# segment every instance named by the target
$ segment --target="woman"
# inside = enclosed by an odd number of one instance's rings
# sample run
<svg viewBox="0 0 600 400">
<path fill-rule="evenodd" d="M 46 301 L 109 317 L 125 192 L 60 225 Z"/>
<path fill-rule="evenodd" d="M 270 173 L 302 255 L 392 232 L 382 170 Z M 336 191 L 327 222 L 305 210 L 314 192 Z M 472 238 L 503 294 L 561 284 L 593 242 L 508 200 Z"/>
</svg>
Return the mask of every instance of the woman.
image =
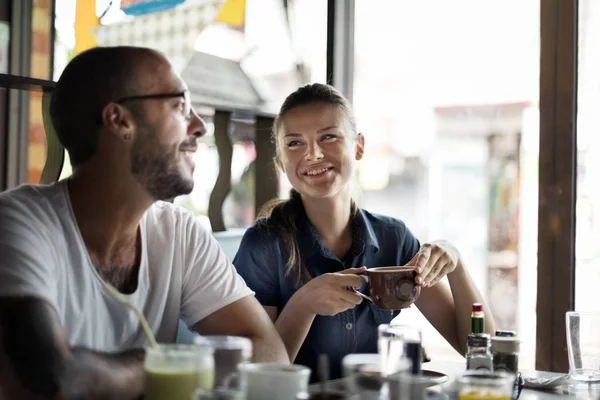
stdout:
<svg viewBox="0 0 600 400">
<path fill-rule="evenodd" d="M 357 130 L 354 116 L 349 104 L 334 88 L 319 83 L 302 87 L 287 97 L 274 123 L 273 135 L 276 145 L 276 164 L 287 176 L 293 187 L 290 200 L 277 200 L 265 206 L 255 225 L 246 232 L 234 261 L 235 266 L 273 320 L 285 344 L 291 360 L 317 370 L 317 357 L 324 352 L 329 356 L 332 379 L 341 376 L 341 359 L 348 353 L 377 353 L 377 325 L 390 322 L 398 314 L 377 308 L 347 288 L 365 289 L 363 279 L 358 275 L 368 267 L 399 265 L 416 266 L 422 291 L 416 305 L 432 324 L 459 353 L 465 354 L 467 336 L 471 330 L 471 305 L 476 302 L 483 303 L 487 317 L 486 332 L 495 332 L 490 311 L 471 279 L 455 247 L 444 241 L 431 242 L 421 246 L 402 221 L 359 209 L 351 198 L 351 188 L 358 161 L 363 157 L 365 138 Z M 438 284 L 446 277 L 450 284 Z"/>
</svg>

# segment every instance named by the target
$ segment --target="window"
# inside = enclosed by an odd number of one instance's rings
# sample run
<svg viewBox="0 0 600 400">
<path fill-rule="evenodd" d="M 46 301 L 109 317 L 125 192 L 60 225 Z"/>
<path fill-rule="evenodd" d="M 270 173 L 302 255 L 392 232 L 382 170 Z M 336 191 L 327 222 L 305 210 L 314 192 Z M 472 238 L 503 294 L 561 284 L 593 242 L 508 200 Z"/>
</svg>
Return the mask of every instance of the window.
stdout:
<svg viewBox="0 0 600 400">
<path fill-rule="evenodd" d="M 481 2 L 473 0 L 416 2 L 383 1 L 376 6 L 366 0 L 356 0 L 354 104 L 359 128 L 365 135 L 366 151 L 360 166 L 360 182 L 363 189 L 362 206 L 369 210 L 402 219 L 422 243 L 443 238 L 457 246 L 478 288 L 490 303 L 498 329 L 517 329 L 523 342 L 521 349 L 521 368 L 533 368 L 535 355 L 535 322 L 536 286 L 523 283 L 536 281 L 537 227 L 537 173 L 539 50 L 539 1 L 505 1 Z M 434 357 L 458 359 L 458 355 L 414 308 L 398 317 L 404 322 L 423 325 L 425 345 Z"/>
<path fill-rule="evenodd" d="M 577 138 L 577 188 L 576 211 L 576 252 L 575 287 L 575 310 L 580 311 L 591 311 L 600 312 L 600 305 L 595 286 L 600 280 L 600 199 L 600 140 L 597 133 L 597 128 L 600 124 L 598 109 L 600 102 L 600 30 L 598 26 L 600 19 L 600 4 L 594 1 L 584 0 L 579 2 L 579 44 Z"/>
</svg>

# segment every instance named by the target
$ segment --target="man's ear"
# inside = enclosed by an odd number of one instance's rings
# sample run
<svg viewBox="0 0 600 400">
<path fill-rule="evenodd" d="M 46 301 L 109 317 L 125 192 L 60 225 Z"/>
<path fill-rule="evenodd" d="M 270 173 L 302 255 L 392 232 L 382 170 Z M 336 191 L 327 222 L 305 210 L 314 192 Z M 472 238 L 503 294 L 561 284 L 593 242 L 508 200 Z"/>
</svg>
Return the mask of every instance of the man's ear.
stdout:
<svg viewBox="0 0 600 400">
<path fill-rule="evenodd" d="M 361 133 L 359 133 L 357 138 L 356 149 L 355 159 L 357 160 L 361 160 L 363 156 L 364 152 L 364 135 Z"/>
<path fill-rule="evenodd" d="M 121 140 L 128 140 L 132 139 L 135 129 L 135 121 L 131 112 L 121 105 L 114 103 L 109 103 L 102 109 L 101 116 L 101 124 L 110 132 L 117 136 Z"/>
</svg>

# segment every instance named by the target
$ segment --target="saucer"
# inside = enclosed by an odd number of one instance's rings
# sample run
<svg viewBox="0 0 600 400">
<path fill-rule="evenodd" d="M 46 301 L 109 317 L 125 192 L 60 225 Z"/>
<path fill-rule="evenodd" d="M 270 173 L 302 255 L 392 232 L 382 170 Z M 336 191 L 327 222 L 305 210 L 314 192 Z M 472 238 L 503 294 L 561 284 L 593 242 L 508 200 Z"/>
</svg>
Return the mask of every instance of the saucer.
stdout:
<svg viewBox="0 0 600 400">
<path fill-rule="evenodd" d="M 448 381 L 449 379 L 448 375 L 445 374 L 440 372 L 427 370 L 422 370 L 422 376 L 429 379 L 431 383 L 427 385 L 429 386 L 433 386 L 437 385 L 442 384 Z"/>
</svg>

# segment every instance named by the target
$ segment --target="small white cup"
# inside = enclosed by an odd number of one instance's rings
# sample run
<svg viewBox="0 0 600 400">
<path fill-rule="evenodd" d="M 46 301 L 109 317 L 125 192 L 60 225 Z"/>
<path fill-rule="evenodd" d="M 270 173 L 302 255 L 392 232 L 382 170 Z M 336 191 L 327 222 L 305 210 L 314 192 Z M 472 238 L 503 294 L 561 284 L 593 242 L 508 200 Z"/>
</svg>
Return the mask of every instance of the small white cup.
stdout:
<svg viewBox="0 0 600 400">
<path fill-rule="evenodd" d="M 309 368 L 299 365 L 280 364 L 268 363 L 249 363 L 239 365 L 240 374 L 243 388 L 246 394 L 246 400 L 273 400 L 296 399 L 298 394 L 308 392 L 308 385 L 311 372 Z"/>
</svg>

